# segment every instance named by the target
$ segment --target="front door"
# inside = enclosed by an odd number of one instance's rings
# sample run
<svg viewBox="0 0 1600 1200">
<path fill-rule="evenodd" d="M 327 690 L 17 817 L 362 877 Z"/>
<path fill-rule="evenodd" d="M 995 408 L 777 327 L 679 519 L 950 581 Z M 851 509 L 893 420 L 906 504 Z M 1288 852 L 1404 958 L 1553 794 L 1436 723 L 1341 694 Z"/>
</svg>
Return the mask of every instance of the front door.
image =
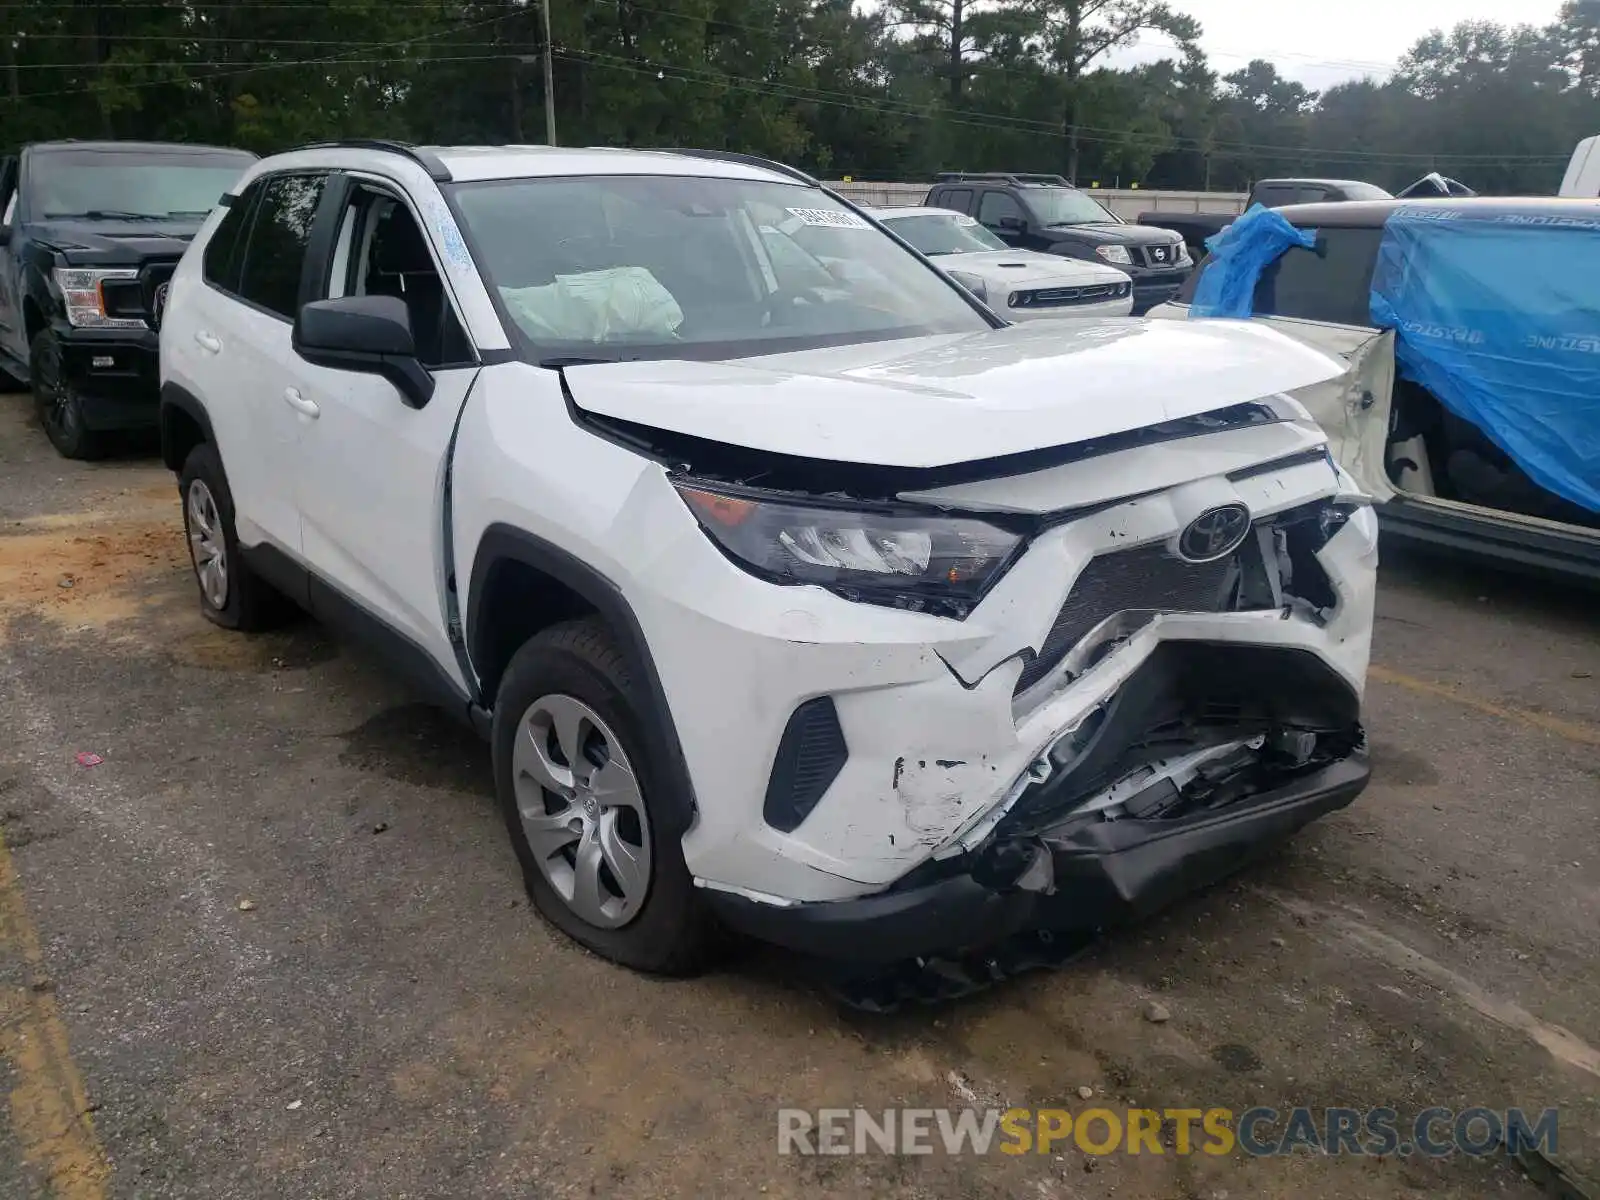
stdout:
<svg viewBox="0 0 1600 1200">
<path fill-rule="evenodd" d="M 298 492 L 304 557 L 314 575 L 427 656 L 438 670 L 460 687 L 467 686 L 448 637 L 444 598 L 448 572 L 442 515 L 446 468 L 456 422 L 479 368 L 429 242 L 407 202 L 387 185 L 356 183 L 341 214 L 325 289 L 331 296 L 387 294 L 405 299 L 420 360 L 435 378 L 435 393 L 421 408 L 410 407 L 392 384 L 378 376 L 316 366 L 299 359 L 300 399 L 309 413 L 299 451 Z"/>
</svg>

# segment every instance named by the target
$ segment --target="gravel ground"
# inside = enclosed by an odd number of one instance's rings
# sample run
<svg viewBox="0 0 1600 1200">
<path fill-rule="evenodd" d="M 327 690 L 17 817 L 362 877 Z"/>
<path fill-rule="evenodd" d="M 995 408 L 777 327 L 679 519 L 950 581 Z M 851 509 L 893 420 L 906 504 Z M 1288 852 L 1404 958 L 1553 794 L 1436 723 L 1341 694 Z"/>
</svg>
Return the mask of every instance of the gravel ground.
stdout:
<svg viewBox="0 0 1600 1200">
<path fill-rule="evenodd" d="M 1593 1179 L 1600 1171 L 1600 632 L 1592 596 L 1419 558 L 1386 564 L 1368 708 L 1376 778 L 1363 798 L 1236 879 L 1102 945 L 1065 969 L 1020 978 L 962 1004 L 875 1018 L 845 1012 L 785 956 L 758 950 L 719 974 L 685 984 L 648 980 L 605 965 L 553 934 L 527 908 L 497 816 L 483 747 L 309 622 L 262 638 L 228 636 L 201 621 L 188 579 L 172 478 L 144 457 L 86 466 L 61 462 L 26 420 L 23 397 L 0 396 L 0 981 L 0 1083 L 11 1099 L 0 1133 L 0 1196 L 64 1198 L 725 1196 L 956 1197 L 1531 1197 L 1541 1193 L 1505 1159 L 1086 1155 L 1068 1145 L 1024 1157 L 779 1157 L 778 1107 L 994 1104 L 1070 1107 L 1437 1106 L 1560 1107 L 1560 1156 Z"/>
</svg>

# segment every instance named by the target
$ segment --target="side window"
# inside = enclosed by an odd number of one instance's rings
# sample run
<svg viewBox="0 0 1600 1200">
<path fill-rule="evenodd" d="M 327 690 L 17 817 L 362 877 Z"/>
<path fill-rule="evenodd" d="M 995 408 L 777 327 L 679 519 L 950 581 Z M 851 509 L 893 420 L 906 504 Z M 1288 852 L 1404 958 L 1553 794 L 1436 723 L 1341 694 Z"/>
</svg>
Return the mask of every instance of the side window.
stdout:
<svg viewBox="0 0 1600 1200">
<path fill-rule="evenodd" d="M 1329 190 L 1319 185 L 1306 185 L 1298 189 L 1294 200 L 1295 204 L 1319 203 L 1329 198 Z"/>
<path fill-rule="evenodd" d="M 1278 207 L 1296 203 L 1296 190 L 1293 186 L 1281 185 L 1259 187 L 1256 196 L 1256 201 L 1266 207 Z"/>
<path fill-rule="evenodd" d="M 249 229 L 249 219 L 262 188 L 261 183 L 254 183 L 233 201 L 205 248 L 202 260 L 202 277 L 208 283 L 224 292 L 233 293 L 238 291 L 240 267 L 242 263 L 242 253 Z"/>
<path fill-rule="evenodd" d="M 986 191 L 983 195 L 978 215 L 979 222 L 986 227 L 998 228 L 1002 219 L 1009 217 L 1024 219 L 1025 215 L 1019 203 L 1007 193 L 995 191 Z"/>
<path fill-rule="evenodd" d="M 949 188 L 943 194 L 939 207 L 949 209 L 971 215 L 974 194 L 971 188 Z"/>
<path fill-rule="evenodd" d="M 1370 326 L 1370 287 L 1377 251 L 1383 235 L 1382 229 L 1332 227 L 1321 230 L 1315 250 L 1292 248 L 1263 271 L 1254 294 L 1254 310 L 1258 315 L 1288 317 L 1360 326 Z"/>
<path fill-rule="evenodd" d="M 298 311 L 301 276 L 314 218 L 326 181 L 326 174 L 278 176 L 265 181 L 247 241 L 238 293 L 242 299 L 291 321 Z"/>
<path fill-rule="evenodd" d="M 424 235 L 407 206 L 391 193 L 365 187 L 356 189 L 341 222 L 328 289 L 330 296 L 388 295 L 405 302 L 420 363 L 431 369 L 474 362 L 474 351 L 457 316 Z"/>
</svg>

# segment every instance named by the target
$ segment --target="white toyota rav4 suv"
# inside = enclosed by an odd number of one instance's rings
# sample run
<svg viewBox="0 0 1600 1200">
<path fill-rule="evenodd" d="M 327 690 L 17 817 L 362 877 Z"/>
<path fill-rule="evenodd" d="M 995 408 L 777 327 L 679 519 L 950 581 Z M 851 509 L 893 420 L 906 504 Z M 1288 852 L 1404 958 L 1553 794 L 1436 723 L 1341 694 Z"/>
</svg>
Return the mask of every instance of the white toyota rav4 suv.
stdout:
<svg viewBox="0 0 1600 1200">
<path fill-rule="evenodd" d="M 596 951 L 643 970 L 684 973 L 702 965 L 729 929 L 834 958 L 887 962 L 987 947 L 1042 931 L 1093 929 L 1143 912 L 1230 871 L 1261 846 L 1354 799 L 1368 778 L 1359 706 L 1369 655 L 1376 555 L 1374 514 L 1291 392 L 1348 386 L 1332 359 L 1246 323 L 1096 322 L 1007 326 L 919 255 L 809 178 L 772 163 L 718 153 L 512 148 L 426 149 L 370 142 L 311 147 L 257 162 L 207 221 L 173 278 L 161 328 L 163 458 L 178 476 L 203 611 L 224 627 L 259 628 L 291 603 L 363 634 L 491 742 L 497 791 L 531 897 L 549 921 Z M 855 237 L 850 271 L 774 259 L 759 233 L 794 218 Z"/>
</svg>

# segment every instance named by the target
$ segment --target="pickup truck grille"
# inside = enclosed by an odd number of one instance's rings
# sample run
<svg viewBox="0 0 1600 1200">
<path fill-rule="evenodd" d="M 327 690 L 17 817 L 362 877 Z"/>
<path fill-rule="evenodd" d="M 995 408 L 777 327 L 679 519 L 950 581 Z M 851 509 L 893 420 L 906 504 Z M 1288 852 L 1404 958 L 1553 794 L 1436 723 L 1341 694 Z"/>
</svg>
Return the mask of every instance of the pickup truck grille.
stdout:
<svg viewBox="0 0 1600 1200">
<path fill-rule="evenodd" d="M 1075 287 L 1062 287 L 1021 291 L 1013 296 L 1013 306 L 1027 308 L 1066 307 L 1093 303 L 1115 298 L 1128 293 L 1128 286 L 1123 284 L 1104 284 Z"/>
<path fill-rule="evenodd" d="M 1177 244 L 1154 244 L 1131 248 L 1136 261 L 1146 266 L 1160 269 L 1173 268 L 1179 264 L 1179 250 Z"/>
<path fill-rule="evenodd" d="M 159 329 L 160 300 L 164 299 L 163 289 L 168 284 L 178 265 L 177 260 L 150 262 L 140 269 L 136 278 L 124 280 L 108 280 L 101 287 L 107 316 L 123 319 L 143 320 L 151 329 Z"/>
</svg>

